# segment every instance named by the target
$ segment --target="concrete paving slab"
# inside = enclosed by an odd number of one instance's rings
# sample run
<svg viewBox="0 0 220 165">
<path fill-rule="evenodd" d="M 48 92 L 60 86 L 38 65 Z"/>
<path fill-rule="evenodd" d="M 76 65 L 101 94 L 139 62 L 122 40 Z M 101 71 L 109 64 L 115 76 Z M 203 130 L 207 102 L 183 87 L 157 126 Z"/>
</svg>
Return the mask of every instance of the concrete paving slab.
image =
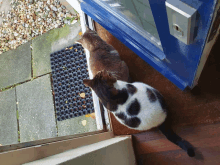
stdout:
<svg viewBox="0 0 220 165">
<path fill-rule="evenodd" d="M 25 81 L 31 79 L 31 49 L 30 47 L 31 41 L 20 46 L 15 50 L 11 50 L 0 55 L 0 89 Z"/>
<path fill-rule="evenodd" d="M 3 92 L 0 92 L 0 144 L 5 145 L 15 144 L 18 143 L 18 131 L 17 126 L 16 107 L 16 103 L 15 92 L 15 88 L 11 89 L 10 89 Z"/>
<path fill-rule="evenodd" d="M 33 49 L 32 53 L 33 59 L 33 76 L 35 77 L 51 72 L 50 58 L 50 54 L 73 44 L 74 44 L 74 42 L 80 38 L 78 34 L 81 30 L 80 22 L 79 24 L 78 22 L 72 25 L 68 25 L 62 28 L 58 28 L 50 31 L 46 33 L 41 36 L 39 36 L 32 41 L 32 45 Z"/>
<path fill-rule="evenodd" d="M 58 132 L 58 136 L 65 136 L 70 135 L 83 133 L 88 132 L 97 131 L 97 129 L 96 120 L 90 117 L 81 116 L 79 117 L 73 118 L 57 122 Z M 85 125 L 85 126 L 83 125 L 84 123 Z"/>
<path fill-rule="evenodd" d="M 16 90 L 18 106 L 19 117 L 20 139 L 21 142 L 25 142 L 55 137 L 57 136 L 56 124 L 55 119 L 55 115 L 52 96 L 50 77 L 49 73 L 48 75 L 43 76 L 36 79 L 32 81 L 16 86 Z"/>
</svg>

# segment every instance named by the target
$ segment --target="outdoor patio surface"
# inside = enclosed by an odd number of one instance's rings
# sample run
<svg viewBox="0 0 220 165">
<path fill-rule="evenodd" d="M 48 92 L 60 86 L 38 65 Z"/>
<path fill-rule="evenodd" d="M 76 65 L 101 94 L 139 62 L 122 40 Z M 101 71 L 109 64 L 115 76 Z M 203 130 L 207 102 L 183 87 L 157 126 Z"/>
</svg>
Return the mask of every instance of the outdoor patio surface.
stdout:
<svg viewBox="0 0 220 165">
<path fill-rule="evenodd" d="M 69 135 L 93 131 L 97 130 L 96 120 L 91 117 L 82 116 L 61 121 L 56 121 L 56 117 L 52 90 L 51 77 L 50 54 L 73 44 L 80 37 L 81 27 L 79 23 L 74 23 L 76 24 L 66 26 L 62 28 L 52 30 L 18 47 L 17 49 L 9 51 L 0 55 L 0 133 L 0 144 L 5 145 L 15 144 L 21 142 L 27 142 L 36 140 Z"/>
</svg>

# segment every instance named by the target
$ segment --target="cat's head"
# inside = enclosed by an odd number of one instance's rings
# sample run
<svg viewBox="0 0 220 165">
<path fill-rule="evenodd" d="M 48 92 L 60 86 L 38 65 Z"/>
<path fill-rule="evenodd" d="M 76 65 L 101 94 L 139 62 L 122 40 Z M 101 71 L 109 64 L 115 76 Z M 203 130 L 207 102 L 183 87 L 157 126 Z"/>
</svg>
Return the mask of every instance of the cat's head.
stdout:
<svg viewBox="0 0 220 165">
<path fill-rule="evenodd" d="M 114 84 L 117 80 L 112 74 L 105 70 L 102 70 L 97 73 L 93 79 L 84 79 L 83 82 L 85 86 L 92 88 L 99 97 L 101 97 L 101 95 L 109 95 L 110 98 L 112 95 L 116 95 L 118 91 L 114 88 Z"/>
<path fill-rule="evenodd" d="M 76 43 L 80 43 L 82 46 L 90 51 L 93 51 L 98 45 L 99 47 L 99 42 L 101 39 L 95 31 L 91 30 L 87 27 L 85 28 L 87 29 L 86 32 L 82 35 L 81 39 L 77 40 Z"/>
</svg>

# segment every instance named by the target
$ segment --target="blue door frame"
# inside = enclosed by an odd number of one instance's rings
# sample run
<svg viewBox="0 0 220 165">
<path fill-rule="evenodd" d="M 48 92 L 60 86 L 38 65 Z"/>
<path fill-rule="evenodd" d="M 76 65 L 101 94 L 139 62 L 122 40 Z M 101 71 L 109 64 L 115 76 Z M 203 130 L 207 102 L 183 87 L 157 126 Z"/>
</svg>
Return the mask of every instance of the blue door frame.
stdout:
<svg viewBox="0 0 220 165">
<path fill-rule="evenodd" d="M 187 86 L 191 88 L 193 85 L 194 80 L 197 70 L 203 51 L 211 24 L 215 7 L 217 0 L 181 0 L 197 10 L 199 14 L 198 27 L 197 35 L 192 44 L 187 45 L 170 35 L 165 3 L 166 0 L 149 0 L 150 5 L 163 50 L 161 50 L 144 37 L 134 29 L 129 26 L 124 20 L 117 16 L 111 8 L 106 8 L 98 4 L 94 1 L 90 0 L 84 0 L 81 4 L 82 10 L 94 20 L 101 25 L 113 35 L 117 38 L 133 51 L 144 60 L 172 82 L 183 91 Z"/>
</svg>

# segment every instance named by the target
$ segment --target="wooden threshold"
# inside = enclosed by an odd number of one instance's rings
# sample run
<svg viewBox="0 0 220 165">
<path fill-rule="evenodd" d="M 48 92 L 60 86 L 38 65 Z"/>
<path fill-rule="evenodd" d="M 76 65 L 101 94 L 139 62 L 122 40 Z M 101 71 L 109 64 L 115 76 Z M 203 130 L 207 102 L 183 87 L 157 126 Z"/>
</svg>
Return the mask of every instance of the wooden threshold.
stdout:
<svg viewBox="0 0 220 165">
<path fill-rule="evenodd" d="M 155 129 L 151 131 L 146 132 L 133 135 L 133 144 L 136 157 L 138 164 L 164 164 L 162 165 L 175 164 L 181 165 L 190 164 L 196 164 L 201 165 L 199 164 L 215 165 L 219 164 L 220 160 L 220 123 L 215 124 L 205 125 L 191 126 L 187 126 L 179 127 L 174 129 L 176 133 L 186 140 L 190 142 L 195 148 L 196 155 L 194 158 L 190 158 L 185 151 L 184 151 L 177 146 L 167 140 L 163 134 L 158 131 L 160 130 Z"/>
</svg>

